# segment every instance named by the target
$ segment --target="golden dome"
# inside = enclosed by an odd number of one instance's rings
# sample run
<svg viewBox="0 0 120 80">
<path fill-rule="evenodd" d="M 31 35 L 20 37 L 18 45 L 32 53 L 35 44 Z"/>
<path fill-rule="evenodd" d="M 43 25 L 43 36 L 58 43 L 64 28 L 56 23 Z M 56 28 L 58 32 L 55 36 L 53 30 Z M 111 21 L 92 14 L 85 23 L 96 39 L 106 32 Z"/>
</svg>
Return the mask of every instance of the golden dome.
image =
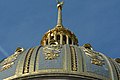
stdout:
<svg viewBox="0 0 120 80">
<path fill-rule="evenodd" d="M 57 41 L 59 45 L 60 44 L 64 44 L 62 45 L 67 44 L 78 45 L 78 40 L 74 34 L 74 33 L 67 29 L 63 27 L 62 22 L 62 10 L 63 2 L 58 2 L 57 6 L 58 10 L 58 19 L 56 27 L 51 30 L 50 30 L 44 34 L 44 35 L 41 41 L 41 45 L 44 46 L 50 44 L 50 41 L 53 40 Z"/>
<path fill-rule="evenodd" d="M 44 35 L 41 41 L 41 45 L 44 46 L 49 44 L 51 40 L 54 40 L 58 42 L 58 44 L 71 44 L 78 45 L 78 40 L 74 34 L 75 33 L 73 33 L 69 30 L 63 27 L 57 27 L 59 26 L 56 27 L 51 30 L 50 30 L 44 34 Z"/>
<path fill-rule="evenodd" d="M 58 6 L 57 4 L 58 10 L 58 22 L 56 27 L 51 30 L 48 31 L 43 37 L 41 41 L 41 45 L 33 47 L 28 49 L 24 49 L 19 47 L 15 50 L 14 54 L 13 54 L 7 58 L 3 59 L 5 60 L 0 61 L 0 80 L 120 80 L 120 59 L 118 58 L 114 60 L 115 59 L 110 58 L 99 52 L 95 51 L 94 50 L 91 45 L 92 44 L 85 44 L 82 46 L 76 46 L 78 45 L 78 41 L 75 35 L 69 30 L 63 27 L 62 22 L 62 17 L 61 13 L 63 2 L 58 2 Z"/>
</svg>

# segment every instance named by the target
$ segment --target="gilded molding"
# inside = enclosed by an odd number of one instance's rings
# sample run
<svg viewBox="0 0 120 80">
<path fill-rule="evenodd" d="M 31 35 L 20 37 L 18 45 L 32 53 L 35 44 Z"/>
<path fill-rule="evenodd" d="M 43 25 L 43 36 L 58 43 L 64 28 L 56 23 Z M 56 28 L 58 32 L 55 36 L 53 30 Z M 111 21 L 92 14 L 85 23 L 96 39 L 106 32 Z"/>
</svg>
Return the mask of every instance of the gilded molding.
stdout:
<svg viewBox="0 0 120 80">
<path fill-rule="evenodd" d="M 84 47 L 82 47 L 83 51 L 85 51 L 85 54 L 89 56 L 91 59 L 91 63 L 96 65 L 101 66 L 105 65 L 103 56 L 99 54 L 99 53 L 92 50 L 88 49 Z"/>
<path fill-rule="evenodd" d="M 60 77 L 66 76 L 70 77 L 68 76 L 76 77 L 82 77 L 86 78 L 86 77 L 91 79 L 89 80 L 99 80 L 97 79 L 104 80 L 112 80 L 112 79 L 104 77 L 105 76 L 98 75 L 93 73 L 83 72 L 77 72 L 77 71 L 73 73 L 74 72 L 67 72 L 61 69 L 50 69 L 46 70 L 41 70 L 31 73 L 19 75 L 15 75 L 7 78 L 3 80 L 13 80 L 11 79 L 15 80 L 19 80 L 20 78 L 20 80 L 24 78 L 25 79 L 31 78 L 35 77 L 33 78 L 37 77 L 41 78 L 42 77 L 48 75 L 46 76 L 51 76 L 51 75 L 55 77 L 62 76 Z M 27 77 L 28 76 L 30 77 Z"/>
<path fill-rule="evenodd" d="M 26 56 L 24 65 L 23 72 L 24 73 L 28 73 L 29 71 L 30 63 L 30 59 L 33 52 L 34 48 L 33 48 L 29 49 L 29 50 Z"/>
<path fill-rule="evenodd" d="M 42 38 L 41 43 L 42 46 L 44 46 L 44 41 L 45 41 L 49 38 L 49 34 L 57 35 L 60 34 L 58 35 L 63 34 L 64 34 L 71 38 L 74 42 L 76 42 L 77 45 L 78 41 L 78 40 L 74 33 L 67 29 L 63 27 L 57 27 L 53 28 L 54 29 L 47 31 L 49 32 L 46 32 Z M 55 33 L 57 34 L 54 34 Z"/>
<path fill-rule="evenodd" d="M 39 46 L 37 50 L 35 55 L 34 66 L 34 72 L 39 69 L 39 63 L 40 55 L 39 57 L 40 53 L 40 52 L 42 48 L 42 46 Z"/>
<path fill-rule="evenodd" d="M 71 61 L 72 71 L 77 71 L 77 61 L 76 54 L 75 50 L 73 46 L 70 46 L 71 56 Z"/>
<path fill-rule="evenodd" d="M 15 62 L 15 61 L 20 54 L 20 53 L 24 51 L 24 49 L 19 47 L 15 50 L 15 53 L 9 57 L 4 60 L 1 65 L 3 66 L 0 68 L 0 72 L 4 71 L 5 70 L 11 68 L 9 67 L 13 67 L 12 66 Z"/>
</svg>

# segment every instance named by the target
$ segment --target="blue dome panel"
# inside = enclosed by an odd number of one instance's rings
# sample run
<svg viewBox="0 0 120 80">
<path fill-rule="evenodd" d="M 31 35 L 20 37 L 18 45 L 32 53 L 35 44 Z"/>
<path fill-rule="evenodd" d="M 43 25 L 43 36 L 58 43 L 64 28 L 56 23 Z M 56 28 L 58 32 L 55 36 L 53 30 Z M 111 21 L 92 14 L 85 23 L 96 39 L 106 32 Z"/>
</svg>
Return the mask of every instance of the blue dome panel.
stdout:
<svg viewBox="0 0 120 80">
<path fill-rule="evenodd" d="M 40 52 L 38 56 L 39 60 L 38 59 L 39 63 L 38 61 L 39 66 L 39 70 L 53 69 L 62 69 L 63 68 L 63 64 L 64 58 L 63 60 L 64 53 L 62 53 L 62 49 L 59 50 L 58 54 L 59 55 L 54 58 L 56 59 L 52 59 L 48 60 L 50 59 L 46 59 L 44 58 L 48 55 L 46 54 L 53 56 L 52 55 L 54 56 L 54 54 L 50 54 L 52 53 L 49 54 L 49 52 L 49 51 L 44 52 L 44 48 L 46 47 L 48 47 L 50 46 L 46 46 L 44 47 L 43 46 L 40 50 Z M 50 49 L 51 49 L 52 48 L 50 48 Z M 54 52 L 54 51 L 53 50 L 53 52 Z M 48 52 L 48 53 L 47 53 L 47 52 Z"/>
</svg>

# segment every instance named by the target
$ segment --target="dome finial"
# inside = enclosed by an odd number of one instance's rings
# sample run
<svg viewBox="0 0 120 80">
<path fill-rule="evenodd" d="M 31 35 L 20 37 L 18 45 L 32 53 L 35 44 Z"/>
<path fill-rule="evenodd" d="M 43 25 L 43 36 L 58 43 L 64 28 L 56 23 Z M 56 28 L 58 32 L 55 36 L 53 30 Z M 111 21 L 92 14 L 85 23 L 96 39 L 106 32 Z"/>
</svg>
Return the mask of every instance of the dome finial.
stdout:
<svg viewBox="0 0 120 80">
<path fill-rule="evenodd" d="M 56 0 L 57 2 L 58 13 L 58 17 L 57 26 L 62 26 L 62 7 L 64 3 L 63 1 L 61 2 L 58 0 Z"/>
</svg>

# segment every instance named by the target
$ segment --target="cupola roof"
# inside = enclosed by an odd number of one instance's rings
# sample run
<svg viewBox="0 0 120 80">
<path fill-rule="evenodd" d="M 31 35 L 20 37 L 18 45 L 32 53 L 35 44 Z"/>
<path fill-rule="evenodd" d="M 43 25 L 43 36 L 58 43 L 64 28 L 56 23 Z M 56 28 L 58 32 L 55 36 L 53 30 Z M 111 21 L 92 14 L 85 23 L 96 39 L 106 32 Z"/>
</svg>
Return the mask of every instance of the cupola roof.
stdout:
<svg viewBox="0 0 120 80">
<path fill-rule="evenodd" d="M 63 24 L 62 23 L 62 9 L 64 2 L 63 1 L 61 2 L 58 1 L 57 3 L 58 13 L 57 25 L 52 29 L 45 33 L 41 41 L 41 44 L 42 46 L 49 45 L 51 40 L 53 41 L 53 40 L 58 42 L 58 44 L 67 44 L 78 45 L 78 40 L 74 33 L 69 30 L 69 29 L 64 28 Z"/>
</svg>

